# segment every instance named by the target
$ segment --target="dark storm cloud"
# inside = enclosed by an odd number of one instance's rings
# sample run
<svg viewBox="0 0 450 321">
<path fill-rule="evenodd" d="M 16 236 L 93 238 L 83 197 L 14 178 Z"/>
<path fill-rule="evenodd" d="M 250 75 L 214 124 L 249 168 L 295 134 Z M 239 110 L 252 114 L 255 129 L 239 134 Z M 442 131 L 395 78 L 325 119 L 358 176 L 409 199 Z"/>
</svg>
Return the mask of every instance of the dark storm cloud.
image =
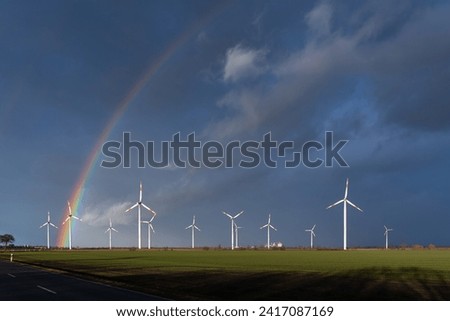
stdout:
<svg viewBox="0 0 450 321">
<path fill-rule="evenodd" d="M 415 20 L 406 23 L 400 31 L 391 40 L 366 54 L 374 56 L 372 68 L 376 89 L 375 93 L 379 101 L 380 109 L 387 121 L 403 126 L 426 131 L 447 130 L 450 126 L 450 93 L 448 89 L 450 82 L 450 43 L 445 40 L 450 38 L 450 23 L 448 19 L 450 12 L 450 5 L 444 5 L 432 9 L 428 9 L 418 15 Z"/>
</svg>

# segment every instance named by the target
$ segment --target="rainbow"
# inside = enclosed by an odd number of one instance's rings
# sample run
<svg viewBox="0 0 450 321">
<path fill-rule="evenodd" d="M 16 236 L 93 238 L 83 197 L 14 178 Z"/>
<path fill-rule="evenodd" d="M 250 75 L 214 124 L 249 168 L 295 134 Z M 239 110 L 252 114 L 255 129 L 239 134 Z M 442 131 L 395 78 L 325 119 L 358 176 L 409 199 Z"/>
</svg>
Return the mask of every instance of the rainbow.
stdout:
<svg viewBox="0 0 450 321">
<path fill-rule="evenodd" d="M 118 122 L 126 111 L 134 99 L 149 81 L 151 77 L 155 75 L 161 66 L 183 45 L 201 28 L 205 26 L 211 21 L 214 16 L 223 11 L 230 2 L 225 1 L 215 5 L 200 19 L 195 22 L 175 39 L 165 50 L 147 69 L 137 81 L 128 93 L 117 106 L 114 113 L 104 128 L 91 151 L 73 188 L 69 201 L 71 204 L 73 214 L 77 215 L 83 200 L 84 192 L 89 179 L 92 175 L 96 164 L 100 155 L 101 148 Z M 57 247 L 68 247 L 68 234 L 69 224 L 63 224 L 59 231 L 57 241 Z M 67 208 L 60 223 L 62 223 L 69 213 Z"/>
</svg>

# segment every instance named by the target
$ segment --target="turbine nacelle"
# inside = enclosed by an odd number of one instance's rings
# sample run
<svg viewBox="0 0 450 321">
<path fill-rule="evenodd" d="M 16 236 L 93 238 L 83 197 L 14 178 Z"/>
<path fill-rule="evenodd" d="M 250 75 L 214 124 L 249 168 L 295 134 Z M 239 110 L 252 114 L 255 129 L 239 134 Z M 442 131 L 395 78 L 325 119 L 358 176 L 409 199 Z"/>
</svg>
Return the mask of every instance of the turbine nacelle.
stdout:
<svg viewBox="0 0 450 321">
<path fill-rule="evenodd" d="M 77 217 L 78 216 L 73 215 L 72 212 L 71 206 L 69 201 L 67 202 L 68 206 L 68 212 L 69 210 L 68 216 L 63 222 L 62 224 L 64 225 L 65 223 L 73 218 L 77 220 L 82 221 L 82 219 Z"/>
<path fill-rule="evenodd" d="M 384 225 L 385 230 L 384 235 L 385 235 L 390 232 L 394 230 L 392 229 L 390 229 L 385 226 Z"/>
<path fill-rule="evenodd" d="M 275 230 L 276 231 L 278 230 L 270 224 L 271 222 L 271 214 L 269 214 L 268 223 L 264 225 L 261 227 L 260 228 L 260 229 L 267 228 L 265 227 L 270 228 L 271 228 Z"/>
<path fill-rule="evenodd" d="M 109 228 L 104 232 L 106 233 L 110 231 L 119 232 L 114 228 L 113 228 L 111 219 L 108 221 L 110 221 Z"/>
<path fill-rule="evenodd" d="M 314 230 L 316 226 L 315 224 L 311 229 L 307 229 L 304 231 L 309 232 L 315 237 L 316 236 L 314 232 Z"/>
<path fill-rule="evenodd" d="M 242 214 L 243 214 L 244 211 L 242 211 L 238 213 L 234 216 L 231 216 L 233 215 L 226 213 L 228 212 L 223 211 L 223 215 L 224 214 L 227 216 L 232 220 L 236 219 L 238 217 Z"/>
<path fill-rule="evenodd" d="M 149 228 L 150 229 L 154 232 L 152 233 L 155 233 L 155 231 L 152 224 L 151 225 L 152 220 L 148 220 L 150 221 L 141 221 L 141 223 L 146 224 L 148 224 Z"/>
</svg>

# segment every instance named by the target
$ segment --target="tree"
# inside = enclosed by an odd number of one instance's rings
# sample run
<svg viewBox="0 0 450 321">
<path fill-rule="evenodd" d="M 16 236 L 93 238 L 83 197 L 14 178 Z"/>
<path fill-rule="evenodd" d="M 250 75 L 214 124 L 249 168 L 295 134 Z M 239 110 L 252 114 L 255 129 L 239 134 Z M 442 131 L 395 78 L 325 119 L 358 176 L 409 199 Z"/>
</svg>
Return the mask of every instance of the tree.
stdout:
<svg viewBox="0 0 450 321">
<path fill-rule="evenodd" d="M 5 245 L 5 249 L 6 249 L 9 243 L 13 243 L 15 240 L 14 236 L 10 234 L 3 234 L 5 235 L 0 235 L 0 243 L 4 243 Z"/>
</svg>

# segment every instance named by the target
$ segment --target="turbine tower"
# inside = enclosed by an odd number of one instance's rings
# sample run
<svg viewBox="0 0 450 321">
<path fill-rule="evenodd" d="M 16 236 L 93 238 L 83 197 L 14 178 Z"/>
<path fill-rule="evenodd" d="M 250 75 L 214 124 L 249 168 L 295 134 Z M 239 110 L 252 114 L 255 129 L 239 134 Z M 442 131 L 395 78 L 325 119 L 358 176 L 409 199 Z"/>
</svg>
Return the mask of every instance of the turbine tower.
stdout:
<svg viewBox="0 0 450 321">
<path fill-rule="evenodd" d="M 310 247 L 312 250 L 313 246 L 313 238 L 316 236 L 314 232 L 314 229 L 316 225 L 314 225 L 311 229 L 307 229 L 304 231 L 309 232 L 310 232 Z"/>
<path fill-rule="evenodd" d="M 389 232 L 393 231 L 393 229 L 390 229 L 385 226 L 384 225 L 385 231 L 384 233 L 385 237 L 385 249 L 388 249 L 389 247 L 388 243 L 389 237 Z"/>
<path fill-rule="evenodd" d="M 137 202 L 132 206 L 125 211 L 126 212 L 128 212 L 136 207 L 138 207 L 138 249 L 141 249 L 141 206 L 148 210 L 149 211 L 153 214 L 153 218 L 156 214 L 157 213 L 143 203 L 142 200 L 142 182 L 140 182 L 140 187 L 139 198 Z"/>
<path fill-rule="evenodd" d="M 331 208 L 341 203 L 343 203 L 343 250 L 347 250 L 347 204 L 348 204 L 360 211 L 363 212 L 363 210 L 348 200 L 349 179 L 347 177 L 344 198 L 331 205 L 326 208 L 327 209 Z"/>
<path fill-rule="evenodd" d="M 117 230 L 113 228 L 111 218 L 109 220 L 109 227 L 105 232 L 105 233 L 109 232 L 109 248 L 111 251 L 112 247 L 112 232 L 115 231 L 113 232 L 118 232 Z"/>
<path fill-rule="evenodd" d="M 239 229 L 244 228 L 239 226 L 235 223 L 234 222 L 235 232 L 236 241 L 235 244 L 235 248 L 239 248 Z"/>
<path fill-rule="evenodd" d="M 58 229 L 58 227 L 52 223 L 51 224 L 50 216 L 50 212 L 48 212 L 48 217 L 47 222 L 41 225 L 40 228 L 47 226 L 47 249 L 50 249 L 50 226 L 54 227 L 54 228 Z"/>
<path fill-rule="evenodd" d="M 76 219 L 80 221 L 82 221 L 81 219 L 72 214 L 71 205 L 70 207 L 70 203 L 68 200 L 68 209 L 69 211 L 68 216 L 64 222 L 62 223 L 65 224 L 68 220 L 69 224 L 69 250 L 73 249 L 72 248 L 72 218 Z"/>
<path fill-rule="evenodd" d="M 270 249 L 270 230 L 271 228 L 277 231 L 277 229 L 271 225 L 271 214 L 269 214 L 268 221 L 269 222 L 261 227 L 260 228 L 260 229 L 267 228 L 267 249 Z"/>
<path fill-rule="evenodd" d="M 148 249 L 151 249 L 151 232 L 152 230 L 154 234 L 155 232 L 152 223 L 155 217 L 155 215 L 153 215 L 151 219 L 147 221 L 142 221 L 142 223 L 147 224 L 148 224 Z"/>
<path fill-rule="evenodd" d="M 223 214 L 229 217 L 231 221 L 231 248 L 233 251 L 235 247 L 234 238 L 234 220 L 244 212 L 245 211 L 242 211 L 233 216 L 223 211 Z"/>
<path fill-rule="evenodd" d="M 200 230 L 195 224 L 195 216 L 194 214 L 192 224 L 186 227 L 185 229 L 187 229 L 191 228 L 192 230 L 192 237 L 191 246 L 193 250 L 195 247 L 195 230 L 196 228 L 199 232 Z"/>
</svg>

